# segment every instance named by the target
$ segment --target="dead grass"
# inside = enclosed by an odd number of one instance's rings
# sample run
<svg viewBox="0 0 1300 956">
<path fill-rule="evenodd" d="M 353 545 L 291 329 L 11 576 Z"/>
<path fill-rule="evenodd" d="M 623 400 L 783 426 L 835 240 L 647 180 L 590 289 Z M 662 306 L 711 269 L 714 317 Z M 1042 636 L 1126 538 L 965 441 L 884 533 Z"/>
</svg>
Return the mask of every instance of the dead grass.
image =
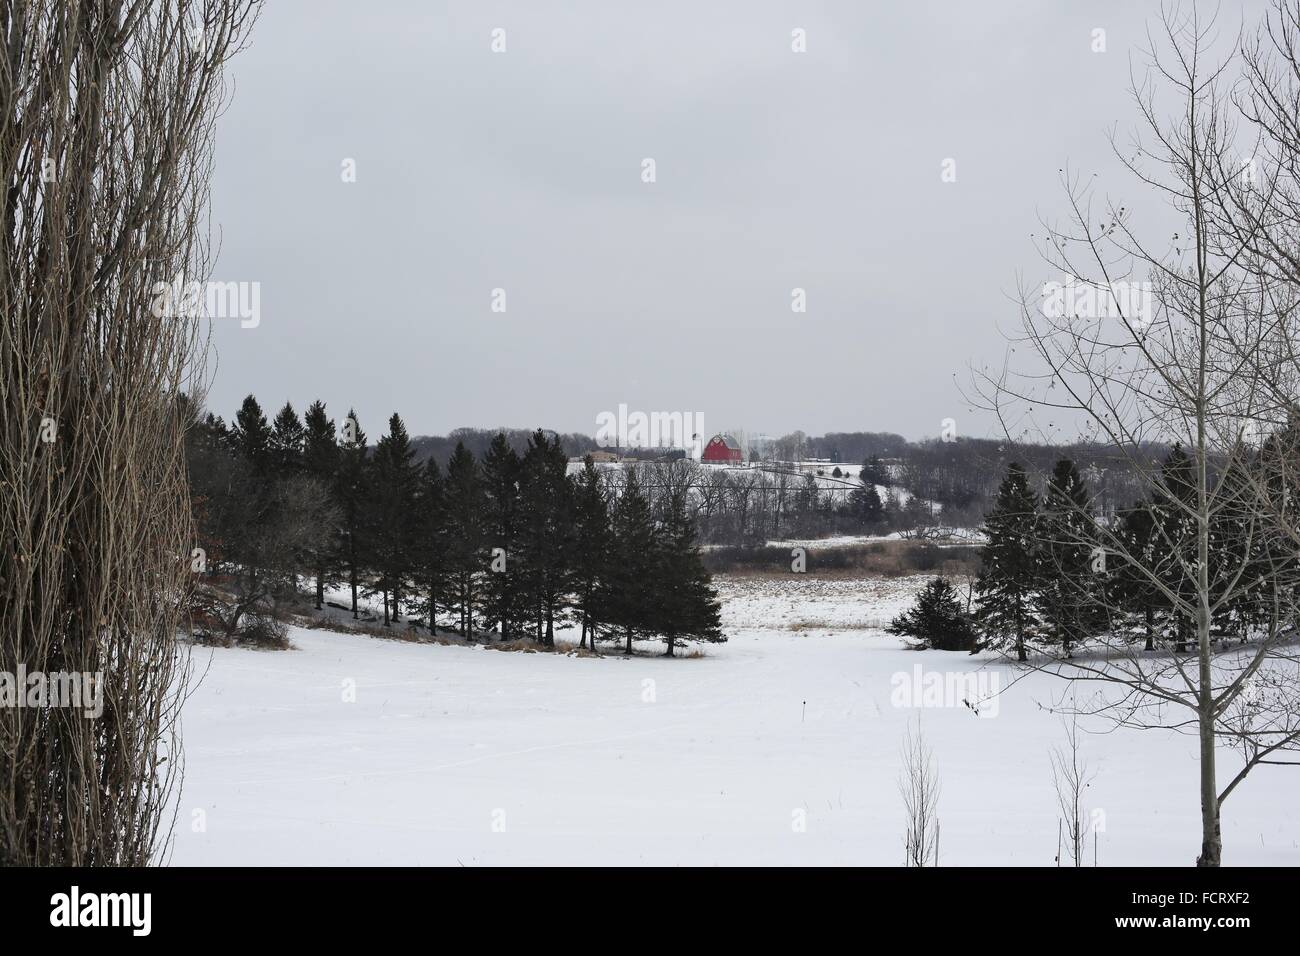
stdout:
<svg viewBox="0 0 1300 956">
<path fill-rule="evenodd" d="M 912 540 L 892 540 L 866 543 L 860 545 L 819 547 L 814 543 L 805 546 L 806 570 L 801 573 L 813 578 L 839 579 L 894 578 L 925 574 L 959 577 L 979 570 L 979 549 L 974 545 L 939 546 L 929 542 Z M 706 567 L 712 572 L 753 578 L 786 577 L 791 573 L 792 548 L 781 546 L 713 549 L 704 554 Z"/>
</svg>

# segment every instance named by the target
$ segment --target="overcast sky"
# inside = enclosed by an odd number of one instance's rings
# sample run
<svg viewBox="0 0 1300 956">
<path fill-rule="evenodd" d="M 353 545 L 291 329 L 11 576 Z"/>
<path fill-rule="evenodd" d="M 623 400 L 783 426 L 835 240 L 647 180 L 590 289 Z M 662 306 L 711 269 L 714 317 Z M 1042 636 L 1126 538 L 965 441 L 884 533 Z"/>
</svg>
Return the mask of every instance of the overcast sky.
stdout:
<svg viewBox="0 0 1300 956">
<path fill-rule="evenodd" d="M 1029 234 L 1061 208 L 1060 168 L 1101 172 L 1102 193 L 1123 198 L 1136 190 L 1114 171 L 1106 131 L 1135 125 L 1127 87 L 1157 3 L 1131 0 L 982 0 L 978 2 L 485 2 L 274 0 L 230 71 L 234 99 L 219 125 L 212 215 L 223 246 L 212 278 L 261 283 L 260 324 L 217 321 L 211 408 L 227 418 L 250 390 L 269 408 L 324 399 L 337 419 L 352 405 L 373 439 L 395 409 L 415 435 L 502 425 L 594 433 L 598 413 L 618 409 L 701 413 L 709 431 L 740 427 L 756 432 L 883 430 L 927 438 L 951 417 L 965 434 L 989 434 L 988 426 L 966 412 L 954 382 L 970 360 L 1000 358 L 1018 274 L 1043 277 Z M 807 313 L 791 312 L 791 289 L 806 289 Z M 792 52 L 792 30 L 806 30 L 807 53 Z M 495 288 L 506 290 L 506 312 L 491 311 Z M 493 29 L 505 30 L 505 53 L 492 53 Z M 1094 28 L 1105 29 L 1106 52 L 1092 52 Z M 655 183 L 642 182 L 643 159 L 655 160 Z M 956 161 L 956 183 L 941 179 L 946 158 Z M 1235 28 L 1241 12 L 1231 0 L 1222 6 Z M 356 182 L 341 176 L 346 159 L 355 160 Z"/>
</svg>

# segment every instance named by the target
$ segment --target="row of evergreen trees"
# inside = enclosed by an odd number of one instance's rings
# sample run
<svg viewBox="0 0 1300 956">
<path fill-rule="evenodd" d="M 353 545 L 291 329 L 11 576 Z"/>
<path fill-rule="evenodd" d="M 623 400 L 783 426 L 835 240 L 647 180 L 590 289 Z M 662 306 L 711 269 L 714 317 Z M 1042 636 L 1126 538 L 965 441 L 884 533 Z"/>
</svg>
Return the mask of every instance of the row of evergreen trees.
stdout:
<svg viewBox="0 0 1300 956">
<path fill-rule="evenodd" d="M 582 647 L 617 638 L 631 654 L 634 639 L 663 639 L 670 657 L 681 641 L 722 641 L 718 602 L 700 558 L 684 494 L 670 495 L 653 508 L 631 472 L 615 495 L 590 460 L 572 477 L 559 438 L 536 430 L 521 454 L 499 433 L 479 460 L 458 442 L 444 471 L 432 457 L 419 464 L 401 418 L 396 413 L 372 449 L 352 412 L 338 426 L 318 400 L 300 418 L 289 403 L 270 422 L 250 394 L 229 426 L 210 413 L 191 429 L 190 464 L 196 495 L 196 516 L 211 556 L 209 572 L 233 590 L 232 599 L 256 619 L 261 604 L 297 587 L 299 574 L 313 578 L 316 608 L 323 607 L 326 589 L 343 584 L 350 590 L 352 615 L 358 617 L 361 596 L 381 597 L 385 627 L 415 615 L 467 637 L 496 634 L 505 640 L 527 637 L 553 647 L 557 626 L 580 622 Z"/>
<path fill-rule="evenodd" d="M 1067 656 L 1077 644 L 1104 633 L 1144 643 L 1146 651 L 1169 646 L 1177 653 L 1187 652 L 1195 622 L 1175 609 L 1170 593 L 1189 598 L 1197 563 L 1193 461 L 1176 445 L 1161 464 L 1156 494 L 1116 514 L 1098 515 L 1090 488 L 1071 459 L 1057 462 L 1042 494 L 1036 493 L 1023 466 L 1012 463 L 985 518 L 981 569 L 966 600 L 942 578 L 930 582 L 913 608 L 890 623 L 890 632 L 918 638 L 924 646 L 952 650 L 988 648 L 1012 651 L 1024 662 L 1033 646 Z M 1236 595 L 1232 601 L 1215 601 L 1214 626 L 1218 634 L 1244 636 L 1270 614 L 1278 567 L 1298 564 L 1289 544 L 1262 537 L 1251 509 L 1250 477 L 1240 464 L 1229 467 L 1216 483 L 1216 507 L 1210 530 L 1209 577 L 1213 588 Z M 1262 582 L 1256 587 L 1240 585 L 1253 580 Z"/>
<path fill-rule="evenodd" d="M 1012 463 L 986 516 L 982 568 L 974 586 L 974 618 L 986 647 L 1014 649 L 1019 660 L 1027 659 L 1027 647 L 1037 645 L 1068 656 L 1077 643 L 1105 632 L 1144 641 L 1146 650 L 1170 646 L 1179 654 L 1187 650 L 1195 622 L 1175 610 L 1166 591 L 1188 597 L 1197 563 L 1193 460 L 1177 445 L 1162 463 L 1154 495 L 1112 515 L 1097 515 L 1091 491 L 1072 460 L 1059 460 L 1041 496 L 1035 493 L 1023 467 Z M 1220 504 L 1211 523 L 1209 565 L 1211 582 L 1250 581 L 1253 562 L 1276 569 L 1279 561 L 1294 563 L 1294 555 L 1282 555 L 1258 533 L 1247 494 L 1235 495 L 1233 488 L 1247 488 L 1246 465 L 1237 464 L 1219 477 L 1215 495 Z M 1243 588 L 1239 598 L 1217 607 L 1214 624 L 1219 633 L 1243 636 L 1266 616 L 1272 599 L 1260 589 Z"/>
</svg>

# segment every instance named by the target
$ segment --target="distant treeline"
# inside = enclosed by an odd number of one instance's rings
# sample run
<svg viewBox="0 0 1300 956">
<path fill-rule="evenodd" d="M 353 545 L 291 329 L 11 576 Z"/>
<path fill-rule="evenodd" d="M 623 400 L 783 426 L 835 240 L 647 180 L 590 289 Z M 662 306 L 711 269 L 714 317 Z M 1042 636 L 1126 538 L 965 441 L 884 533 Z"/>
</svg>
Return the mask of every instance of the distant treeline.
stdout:
<svg viewBox="0 0 1300 956">
<path fill-rule="evenodd" d="M 936 438 L 913 442 L 897 434 L 885 432 L 836 432 L 814 437 L 795 432 L 773 440 L 752 443 L 751 457 L 769 461 L 826 460 L 832 464 L 857 464 L 875 459 L 884 463 L 890 477 L 886 481 L 942 508 L 932 521 L 950 526 L 975 527 L 989 508 L 1010 462 L 1022 464 L 1032 485 L 1044 490 L 1055 463 L 1065 457 L 1074 462 L 1089 482 L 1095 496 L 1095 507 L 1104 514 L 1113 514 L 1143 495 L 1143 483 L 1134 475 L 1128 456 L 1115 447 L 1094 443 L 1076 443 L 1057 445 L 1014 444 L 990 439 L 956 437 L 948 441 Z M 491 430 L 460 428 L 445 436 L 430 436 L 411 439 L 417 462 L 432 457 L 444 468 L 458 443 L 480 458 L 499 434 L 521 455 L 532 433 L 522 429 Z M 599 447 L 592 436 L 550 433 L 570 458 L 577 458 Z M 1171 450 L 1167 445 L 1154 443 L 1140 450 L 1146 464 L 1155 469 Z M 913 526 L 922 516 L 901 517 L 883 522 L 885 531 Z M 855 531 L 854 522 L 823 522 L 823 532 Z M 735 540 L 735 535 L 718 535 L 702 527 L 706 540 Z M 846 504 L 842 494 L 836 504 Z"/>
<path fill-rule="evenodd" d="M 415 462 L 422 463 L 431 458 L 437 461 L 440 468 L 446 469 L 457 446 L 461 444 L 475 459 L 482 459 L 498 436 L 502 436 L 507 446 L 517 454 L 525 454 L 534 430 L 515 428 L 483 429 L 471 428 L 457 428 L 445 436 L 419 436 L 409 439 Z M 598 448 L 595 439 L 585 434 L 547 432 L 548 438 L 559 441 L 559 447 L 568 458 L 578 458 Z"/>
</svg>

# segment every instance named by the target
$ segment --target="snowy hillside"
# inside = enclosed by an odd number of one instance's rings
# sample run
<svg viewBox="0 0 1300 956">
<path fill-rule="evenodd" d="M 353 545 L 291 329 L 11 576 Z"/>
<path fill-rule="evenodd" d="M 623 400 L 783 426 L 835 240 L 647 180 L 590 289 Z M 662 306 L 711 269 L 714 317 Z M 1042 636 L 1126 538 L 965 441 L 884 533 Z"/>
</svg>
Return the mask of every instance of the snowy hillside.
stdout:
<svg viewBox="0 0 1300 956">
<path fill-rule="evenodd" d="M 896 783 L 904 728 L 919 714 L 939 767 L 942 864 L 1050 865 L 1057 850 L 1057 822 L 1048 751 L 1063 742 L 1060 719 L 1044 711 L 1064 685 L 1040 674 L 1026 678 L 999 697 L 994 714 L 978 716 L 962 703 L 920 710 L 891 704 L 898 673 L 910 680 L 915 668 L 984 672 L 1010 684 L 1004 665 L 968 655 L 908 651 L 878 627 L 908 603 L 925 579 L 895 581 L 721 581 L 728 644 L 709 646 L 703 657 L 671 660 L 650 656 L 593 658 L 421 644 L 302 629 L 292 630 L 293 652 L 196 648 L 195 670 L 205 676 L 185 708 L 186 775 L 171 862 L 179 864 L 902 864 L 904 820 Z M 1191 864 L 1199 841 L 1194 739 L 1126 732 L 1085 736 L 1084 757 L 1098 770 L 1086 804 L 1105 825 L 1098 844 L 1100 864 Z M 1294 782 L 1285 768 L 1256 773 L 1224 810 L 1225 864 L 1300 864 L 1300 821 L 1293 812 Z"/>
</svg>

